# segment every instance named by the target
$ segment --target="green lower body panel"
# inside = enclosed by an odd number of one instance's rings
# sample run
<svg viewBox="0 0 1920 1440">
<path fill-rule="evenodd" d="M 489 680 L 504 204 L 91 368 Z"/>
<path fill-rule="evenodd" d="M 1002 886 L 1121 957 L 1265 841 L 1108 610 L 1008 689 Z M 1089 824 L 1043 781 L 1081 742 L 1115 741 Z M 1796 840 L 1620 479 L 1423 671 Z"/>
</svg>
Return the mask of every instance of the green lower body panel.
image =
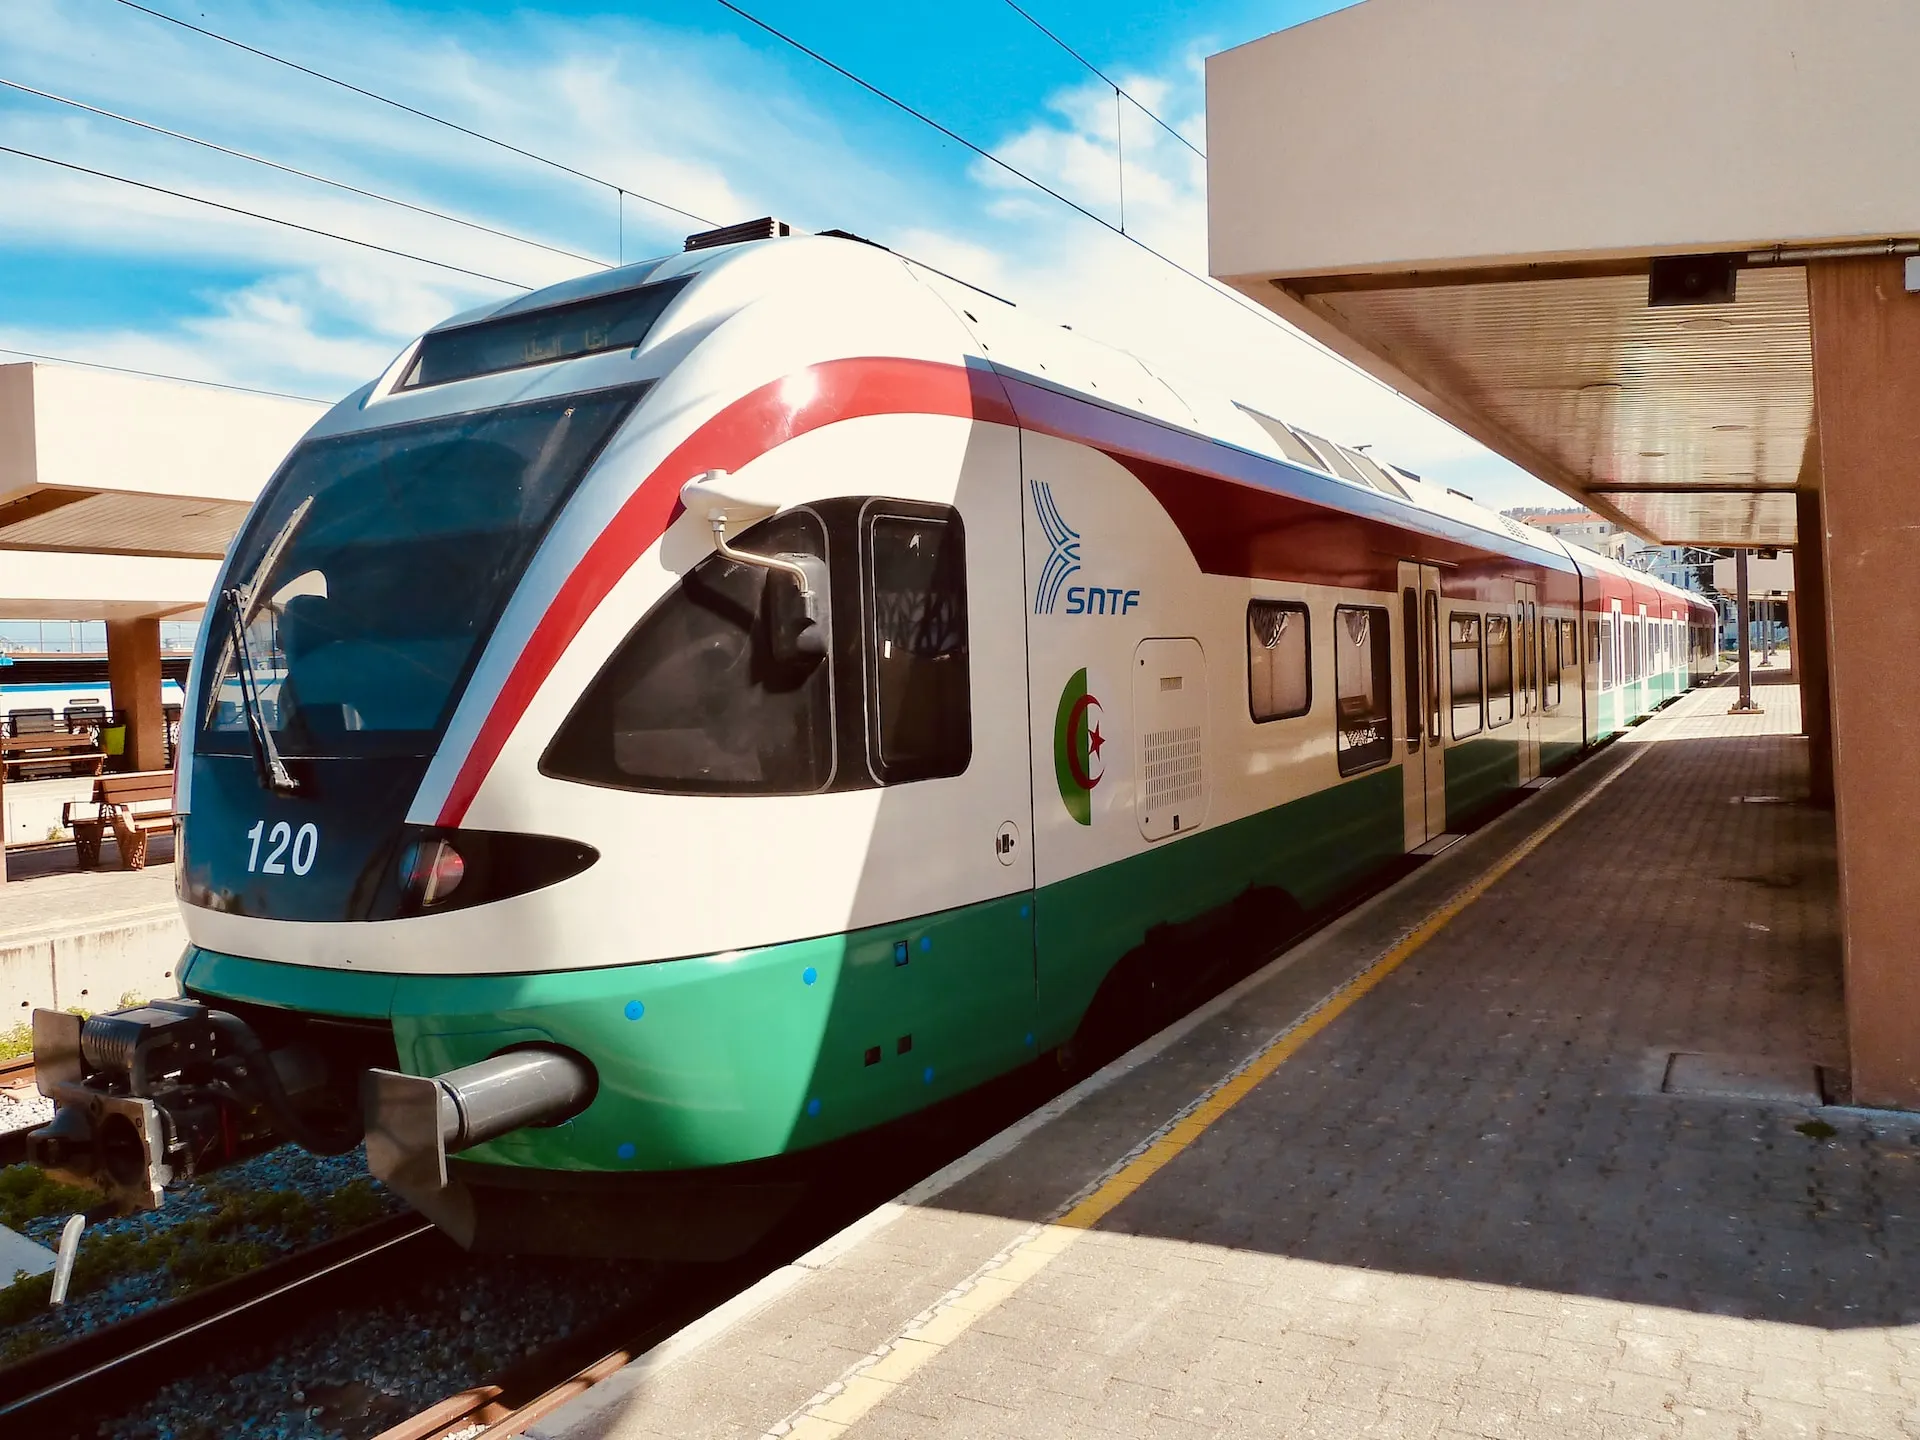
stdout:
<svg viewBox="0 0 1920 1440">
<path fill-rule="evenodd" d="M 1395 764 L 1273 809 L 1177 839 L 1164 840 L 1145 853 L 1047 886 L 1039 892 L 1037 931 L 1041 1045 L 1056 1045 L 1071 1036 L 1110 968 L 1143 943 L 1154 926 L 1178 925 L 1217 910 L 1255 889 L 1283 894 L 1298 913 L 1317 908 L 1404 851 L 1403 771 Z"/>
<path fill-rule="evenodd" d="M 801 1150 L 895 1119 L 1014 1068 L 1035 1053 L 1031 895 L 1021 894 L 903 923 L 740 952 L 631 966 L 496 976 L 377 976 L 253 961 L 202 950 L 191 952 L 182 980 L 192 993 L 322 1014 L 391 1020 L 401 1066 L 415 1075 L 443 1073 L 526 1043 L 558 1045 L 585 1055 L 598 1071 L 598 1089 L 587 1109 L 563 1125 L 519 1131 L 464 1153 L 464 1159 L 550 1170 L 660 1171 L 725 1165 Z"/>
<path fill-rule="evenodd" d="M 463 1153 L 461 1160 L 529 1171 L 639 1173 L 701 1170 L 802 1152 L 891 1121 L 1002 1075 L 1071 1036 L 1110 969 L 1159 927 L 1180 925 L 1257 890 L 1280 896 L 1298 913 L 1326 902 L 1403 851 L 1402 770 L 1392 765 L 1275 810 L 1161 843 L 1147 853 L 1041 889 L 894 924 L 737 952 L 617 967 L 504 975 L 395 975 L 293 966 L 192 949 L 182 972 L 192 994 L 325 1016 L 390 1022 L 401 1067 L 412 1074 L 441 1074 L 522 1044 L 558 1045 L 587 1057 L 597 1070 L 598 1090 L 586 1110 L 559 1126 L 524 1129 Z"/>
<path fill-rule="evenodd" d="M 1519 785 L 1519 743 L 1503 738 L 1481 737 L 1455 743 L 1444 751 L 1447 828 L 1454 831 L 1466 828 L 1477 813 Z"/>
</svg>

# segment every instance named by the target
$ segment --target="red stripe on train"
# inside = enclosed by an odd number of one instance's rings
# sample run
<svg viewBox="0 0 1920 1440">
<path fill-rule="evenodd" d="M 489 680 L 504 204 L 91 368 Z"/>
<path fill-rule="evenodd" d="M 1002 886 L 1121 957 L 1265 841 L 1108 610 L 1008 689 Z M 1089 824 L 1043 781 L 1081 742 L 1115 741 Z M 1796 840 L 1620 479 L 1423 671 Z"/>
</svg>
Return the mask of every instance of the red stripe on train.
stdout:
<svg viewBox="0 0 1920 1440">
<path fill-rule="evenodd" d="M 999 377 L 983 368 L 901 358 L 860 358 L 824 362 L 765 385 L 721 410 L 679 445 L 636 489 L 568 576 L 512 666 L 452 784 L 437 823 L 458 826 L 511 733 L 572 640 L 616 584 L 664 532 L 679 511 L 679 490 L 686 480 L 709 469 L 736 470 L 787 441 L 841 420 L 889 414 L 937 414 L 1011 425 L 1016 422 Z"/>
</svg>

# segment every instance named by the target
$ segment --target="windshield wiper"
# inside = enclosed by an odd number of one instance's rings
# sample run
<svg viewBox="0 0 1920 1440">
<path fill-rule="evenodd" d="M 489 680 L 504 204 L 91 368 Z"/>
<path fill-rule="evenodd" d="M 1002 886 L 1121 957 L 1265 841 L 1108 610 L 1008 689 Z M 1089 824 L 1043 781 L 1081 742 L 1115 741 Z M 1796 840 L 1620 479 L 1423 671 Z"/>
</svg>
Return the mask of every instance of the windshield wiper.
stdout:
<svg viewBox="0 0 1920 1440">
<path fill-rule="evenodd" d="M 247 630 L 251 609 L 250 598 L 245 587 L 231 587 L 223 592 L 231 627 L 231 638 L 240 686 L 242 702 L 260 784 L 265 788 L 280 793 L 296 793 L 299 787 L 288 771 L 273 739 L 258 692 Z"/>
</svg>

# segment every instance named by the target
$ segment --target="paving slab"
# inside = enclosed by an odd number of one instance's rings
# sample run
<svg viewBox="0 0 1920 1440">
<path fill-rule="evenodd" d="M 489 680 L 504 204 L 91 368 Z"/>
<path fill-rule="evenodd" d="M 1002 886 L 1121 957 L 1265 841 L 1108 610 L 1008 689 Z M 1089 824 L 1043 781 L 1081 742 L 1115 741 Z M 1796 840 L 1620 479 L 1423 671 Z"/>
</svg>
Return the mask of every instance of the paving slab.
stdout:
<svg viewBox="0 0 1920 1440">
<path fill-rule="evenodd" d="M 1775 680 L 1763 716 L 1728 717 L 1726 688 L 1698 691 L 1146 1046 L 659 1348 L 529 1432 L 547 1437 L 762 1436 L 1911 1436 L 1920 1424 L 1920 1118 L 1820 1104 L 1820 1076 L 1845 1076 L 1832 819 L 1805 803 L 1805 742 L 1794 734 L 1798 692 Z"/>
<path fill-rule="evenodd" d="M 76 870 L 71 845 L 8 851 L 7 880 L 0 884 L 0 1033 L 24 1022 L 33 1006 L 110 1010 L 127 994 L 148 998 L 177 993 L 177 963 L 187 940 L 175 897 L 171 835 L 153 836 L 146 868 L 136 871 L 119 870 L 117 842 L 107 837 L 101 869 Z"/>
</svg>

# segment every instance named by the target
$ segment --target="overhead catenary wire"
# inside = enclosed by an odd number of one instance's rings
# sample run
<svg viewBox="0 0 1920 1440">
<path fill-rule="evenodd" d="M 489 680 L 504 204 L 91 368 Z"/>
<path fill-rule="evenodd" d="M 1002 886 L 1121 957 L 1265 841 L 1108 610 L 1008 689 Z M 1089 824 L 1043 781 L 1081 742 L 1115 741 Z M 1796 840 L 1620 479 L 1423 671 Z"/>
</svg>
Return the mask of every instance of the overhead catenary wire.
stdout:
<svg viewBox="0 0 1920 1440">
<path fill-rule="evenodd" d="M 534 286 L 374 242 L 360 239 L 198 195 L 12 146 L 0 145 L 0 154 L 8 154 L 78 173 L 104 179 L 237 215 L 423 264 L 522 291 L 531 291 Z"/>
<path fill-rule="evenodd" d="M 577 168 L 566 163 L 293 60 L 131 0 L 113 0 L 117 4 L 348 91 L 564 173 L 614 191 L 623 204 L 627 196 L 638 200 L 712 229 L 718 222 L 623 184 Z"/>
<path fill-rule="evenodd" d="M 334 403 L 323 398 L 229 383 L 86 360 L 73 357 L 0 346 L 0 355 L 10 355 L 43 362 L 67 365 L 263 396 L 322 404 Z"/>
<path fill-rule="evenodd" d="M 1167 121 L 1088 60 L 1050 28 L 1013 0 L 1004 0 L 1007 5 L 1077 62 L 1114 90 L 1117 96 L 1123 97 L 1161 128 L 1200 158 L 1206 159 L 1205 151 L 1196 146 Z"/>
<path fill-rule="evenodd" d="M 610 262 L 482 223 L 286 164 L 271 159 L 9 79 L 0 76 L 0 87 L 6 88 L 304 179 L 506 240 L 595 265 L 605 266 Z"/>
<path fill-rule="evenodd" d="M 979 157 L 1089 219 L 1217 295 L 1229 299 L 1249 315 L 1273 326 L 1279 333 L 1332 360 L 1388 394 L 1406 399 L 1396 388 L 1323 343 L 1306 334 L 1243 295 L 1188 267 L 1151 245 L 955 131 L 740 7 L 734 0 L 715 0 L 716 4 L 942 134 Z"/>
</svg>

